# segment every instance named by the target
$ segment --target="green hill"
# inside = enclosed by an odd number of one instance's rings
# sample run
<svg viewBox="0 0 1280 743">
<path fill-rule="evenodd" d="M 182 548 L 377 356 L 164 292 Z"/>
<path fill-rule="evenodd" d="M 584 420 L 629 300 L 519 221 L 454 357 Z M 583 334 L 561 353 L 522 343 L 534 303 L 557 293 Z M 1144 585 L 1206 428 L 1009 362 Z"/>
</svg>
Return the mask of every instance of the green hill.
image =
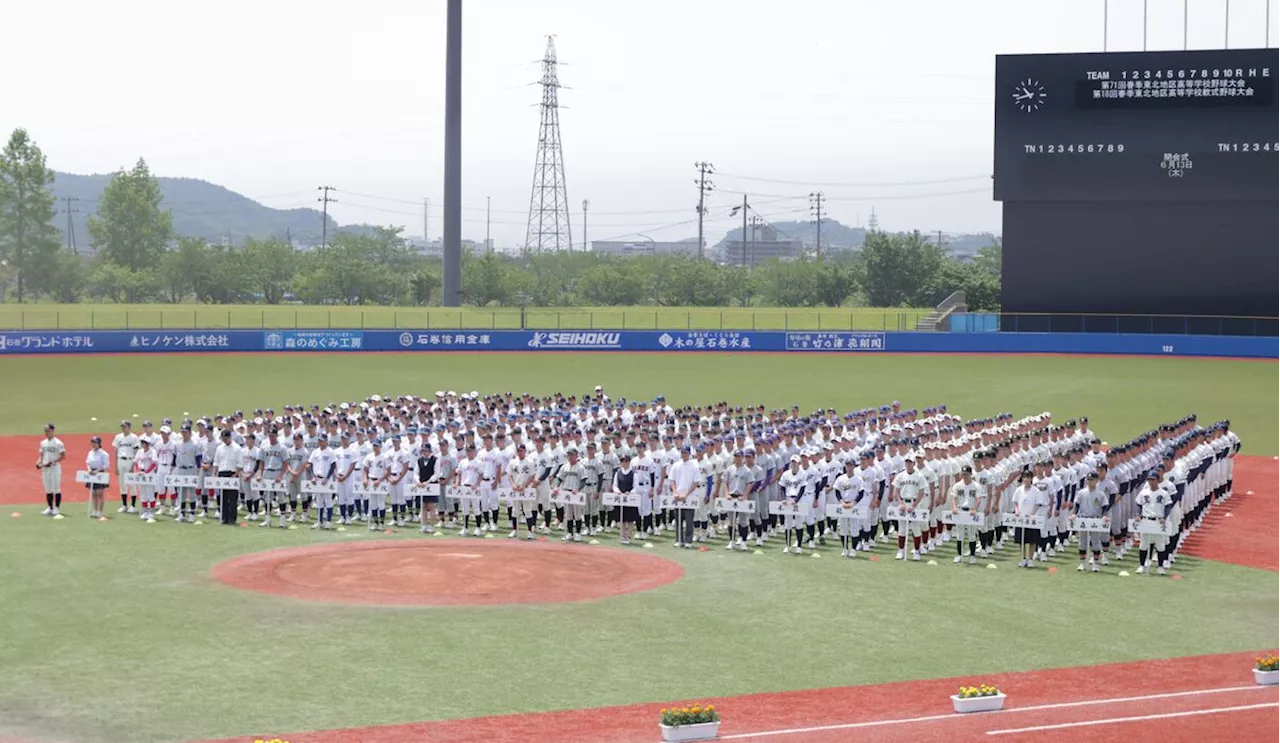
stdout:
<svg viewBox="0 0 1280 743">
<path fill-rule="evenodd" d="M 164 196 L 163 206 L 172 210 L 174 227 L 177 235 L 201 237 L 213 242 L 229 240 L 238 245 L 248 237 L 261 238 L 290 236 L 297 246 L 306 247 L 321 242 L 322 212 L 312 208 L 275 209 L 261 204 L 226 188 L 199 179 L 158 177 L 158 181 Z M 113 176 L 109 174 L 79 175 L 58 172 L 52 190 L 58 199 L 69 197 L 79 200 L 72 203 L 76 243 L 81 252 L 92 252 L 85 223 L 88 216 L 96 211 L 98 199 Z M 66 214 L 60 211 L 54 221 L 59 230 L 66 229 Z M 328 229 L 332 235 L 339 229 L 337 222 L 329 216 Z M 306 194 L 300 194 L 299 201 L 308 198 Z"/>
</svg>

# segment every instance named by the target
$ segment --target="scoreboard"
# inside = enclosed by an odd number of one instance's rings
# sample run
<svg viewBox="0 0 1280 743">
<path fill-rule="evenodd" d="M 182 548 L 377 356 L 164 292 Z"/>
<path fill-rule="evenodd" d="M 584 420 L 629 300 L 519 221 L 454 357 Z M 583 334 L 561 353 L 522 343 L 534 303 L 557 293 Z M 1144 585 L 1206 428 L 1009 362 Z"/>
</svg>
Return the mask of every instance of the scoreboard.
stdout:
<svg viewBox="0 0 1280 743">
<path fill-rule="evenodd" d="M 997 201 L 1275 201 L 1278 197 L 1277 79 L 1280 75 L 1280 57 L 1276 48 L 1190 51 L 1025 55 L 999 55 L 996 60 L 994 176 L 994 196 Z"/>
</svg>

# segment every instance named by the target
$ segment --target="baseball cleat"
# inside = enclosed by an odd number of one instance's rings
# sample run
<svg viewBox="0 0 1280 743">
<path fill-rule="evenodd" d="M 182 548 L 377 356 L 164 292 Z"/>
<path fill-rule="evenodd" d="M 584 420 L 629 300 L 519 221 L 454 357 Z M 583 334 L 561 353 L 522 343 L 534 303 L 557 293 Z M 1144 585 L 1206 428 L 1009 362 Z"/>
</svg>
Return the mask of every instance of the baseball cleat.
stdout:
<svg viewBox="0 0 1280 743">
<path fill-rule="evenodd" d="M 953 557 L 953 563 L 957 564 L 961 564 L 962 560 L 961 556 L 957 555 L 954 559 Z"/>
<path fill-rule="evenodd" d="M 895 555 L 895 560 L 900 560 L 904 559 L 904 549 L 898 549 Z"/>
</svg>

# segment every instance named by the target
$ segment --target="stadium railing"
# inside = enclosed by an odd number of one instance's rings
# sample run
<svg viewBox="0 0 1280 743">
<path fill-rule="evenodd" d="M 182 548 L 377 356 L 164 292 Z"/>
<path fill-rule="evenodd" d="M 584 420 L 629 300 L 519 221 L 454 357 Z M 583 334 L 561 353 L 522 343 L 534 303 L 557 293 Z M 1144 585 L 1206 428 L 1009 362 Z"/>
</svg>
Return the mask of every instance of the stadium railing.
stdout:
<svg viewBox="0 0 1280 743">
<path fill-rule="evenodd" d="M 478 309 L 353 307 L 347 308 L 264 306 L 189 308 L 134 308 L 126 309 L 61 307 L 57 309 L 19 308 L 0 305 L 0 330 L 117 330 L 310 329 L 503 330 L 782 330 L 908 331 L 931 310 L 922 309 L 831 309 L 789 310 L 717 308 L 689 309 L 540 309 L 536 308 Z"/>
<path fill-rule="evenodd" d="M 933 310 L 924 309 L 734 309 L 552 309 L 413 309 L 373 307 L 338 308 L 271 306 L 112 309 L 64 307 L 49 309 L 0 305 L 0 330 L 139 330 L 292 329 L 521 330 L 651 330 L 866 331 L 980 333 L 987 332 L 1077 332 L 1111 334 L 1167 334 L 1277 336 L 1277 317 L 1171 315 L 984 313 L 953 312 L 940 319 L 931 331 L 922 322 Z"/>
</svg>

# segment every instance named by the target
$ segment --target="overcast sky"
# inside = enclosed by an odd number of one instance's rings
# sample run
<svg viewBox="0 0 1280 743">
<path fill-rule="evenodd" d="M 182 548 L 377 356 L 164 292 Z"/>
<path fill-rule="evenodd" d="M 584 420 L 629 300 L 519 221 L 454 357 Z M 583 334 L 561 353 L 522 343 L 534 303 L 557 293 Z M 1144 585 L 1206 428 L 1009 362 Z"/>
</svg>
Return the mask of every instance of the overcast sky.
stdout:
<svg viewBox="0 0 1280 743">
<path fill-rule="evenodd" d="M 718 168 L 707 231 L 710 243 L 736 222 L 726 215 L 747 191 L 757 212 L 775 220 L 808 219 L 808 191 L 825 190 L 832 219 L 864 225 L 873 206 L 884 229 L 999 232 L 1001 210 L 990 198 L 994 59 L 997 54 L 1102 50 L 1104 0 L 643 0 L 466 0 L 464 7 L 464 238 L 484 238 L 486 197 L 492 197 L 494 239 L 500 247 L 523 243 L 538 128 L 538 80 L 545 34 L 555 34 L 560 60 L 563 143 L 575 242 L 581 242 L 581 200 L 590 199 L 589 238 L 678 239 L 696 234 L 695 213 L 694 161 L 708 160 Z M 338 188 L 333 212 L 340 221 L 404 224 L 409 234 L 422 234 L 421 199 L 432 199 L 431 236 L 441 234 L 445 0 L 224 0 L 196 5 L 150 0 L 27 2 L 6 5 L 0 63 L 0 130 L 26 126 L 58 171 L 111 172 L 144 156 L 158 175 L 203 178 L 277 207 L 312 206 L 319 184 Z M 1183 0 L 1148 0 L 1148 49 L 1183 48 Z M 1188 0 L 1190 48 L 1223 47 L 1226 0 Z M 1143 0 L 1109 0 L 1109 49 L 1142 49 Z M 1230 2 L 1230 46 L 1263 47 L 1266 0 Z"/>
</svg>

